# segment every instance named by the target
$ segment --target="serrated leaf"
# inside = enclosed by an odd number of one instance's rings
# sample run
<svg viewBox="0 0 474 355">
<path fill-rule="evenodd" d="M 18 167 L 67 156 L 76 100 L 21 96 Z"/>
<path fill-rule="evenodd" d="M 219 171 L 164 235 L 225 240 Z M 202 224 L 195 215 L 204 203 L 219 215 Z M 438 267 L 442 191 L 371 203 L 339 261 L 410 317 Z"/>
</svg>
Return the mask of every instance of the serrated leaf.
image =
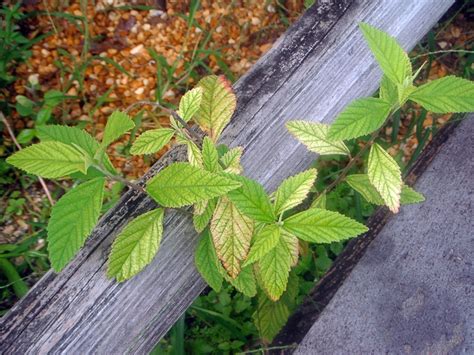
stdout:
<svg viewBox="0 0 474 355">
<path fill-rule="evenodd" d="M 361 194 L 367 202 L 372 203 L 378 205 L 384 205 L 384 201 L 375 187 L 371 183 L 367 174 L 352 174 L 354 175 L 347 176 L 346 180 L 349 185 L 355 190 Z"/>
<path fill-rule="evenodd" d="M 381 82 L 379 94 L 380 99 L 389 103 L 392 107 L 397 104 L 398 104 L 399 100 L 398 97 L 398 89 L 396 85 L 385 75 L 383 75 Z"/>
<path fill-rule="evenodd" d="M 471 81 L 453 76 L 448 76 L 443 78 L 432 81 L 418 87 L 409 95 L 409 99 L 414 101 L 423 106 L 426 110 L 438 113 L 465 112 L 474 112 L 474 83 Z"/>
<path fill-rule="evenodd" d="M 165 145 L 169 143 L 175 132 L 172 128 L 162 128 L 160 129 L 148 130 L 140 135 L 134 142 L 129 152 L 134 155 L 145 154 L 151 154 L 160 151 Z"/>
<path fill-rule="evenodd" d="M 203 278 L 209 285 L 212 289 L 218 292 L 221 290 L 223 278 L 221 271 L 222 267 L 219 261 L 212 241 L 211 236 L 208 230 L 207 230 L 200 236 L 195 254 L 195 264 L 197 269 Z"/>
<path fill-rule="evenodd" d="M 406 185 L 405 184 L 402 188 L 400 198 L 400 202 L 402 205 L 419 203 L 425 201 L 425 197 L 420 193 L 416 191 L 412 188 Z"/>
<path fill-rule="evenodd" d="M 385 203 L 381 196 L 374 186 L 371 183 L 367 174 L 355 174 L 347 177 L 346 180 L 351 187 L 355 190 L 359 192 L 368 202 L 377 205 L 385 205 Z M 417 192 L 413 189 L 406 185 L 403 185 L 401 190 L 400 199 L 400 203 L 401 205 L 417 203 L 421 202 L 425 200 L 423 195 Z"/>
<path fill-rule="evenodd" d="M 230 82 L 223 76 L 210 75 L 200 80 L 198 84 L 203 90 L 201 106 L 196 116 L 196 121 L 203 130 L 208 133 L 211 139 L 216 142 L 225 126 L 228 124 L 235 109 L 236 105 L 236 97 L 232 89 Z"/>
<path fill-rule="evenodd" d="M 105 127 L 103 136 L 102 141 L 102 145 L 106 146 L 116 140 L 125 133 L 135 127 L 135 125 L 131 118 L 125 113 L 118 111 L 114 111 L 108 119 Z"/>
<path fill-rule="evenodd" d="M 400 168 L 394 159 L 381 147 L 377 144 L 374 144 L 371 148 L 369 155 L 368 166 L 368 176 L 371 183 L 380 194 L 385 203 L 393 213 L 397 213 L 400 206 L 400 196 L 402 185 L 402 180 Z"/>
<path fill-rule="evenodd" d="M 256 311 L 253 316 L 254 322 L 259 331 L 260 337 L 269 342 L 271 342 L 288 320 L 290 313 L 288 306 L 282 301 L 273 302 L 263 294 L 259 294 L 258 301 L 258 306 Z"/>
<path fill-rule="evenodd" d="M 87 173 L 86 157 L 78 150 L 69 145 L 58 142 L 49 141 L 51 142 L 43 142 L 32 145 L 19 151 L 7 158 L 8 163 L 31 174 L 37 175 L 46 178 L 56 178 L 63 177 L 76 172 Z"/>
<path fill-rule="evenodd" d="M 308 170 L 286 179 L 282 183 L 278 188 L 275 195 L 274 207 L 276 215 L 278 215 L 302 203 L 307 196 L 315 181 L 317 174 L 317 169 L 310 169 Z"/>
<path fill-rule="evenodd" d="M 371 133 L 381 127 L 385 121 L 390 111 L 391 107 L 389 103 L 378 98 L 369 97 L 355 100 L 344 109 L 339 115 L 331 126 L 327 138 L 333 140 L 343 140 L 355 138 Z"/>
<path fill-rule="evenodd" d="M 190 141 L 186 141 L 187 149 L 187 157 L 190 164 L 197 167 L 203 167 L 203 160 L 201 152 L 198 147 L 195 143 Z"/>
<path fill-rule="evenodd" d="M 99 218 L 103 200 L 105 178 L 97 178 L 92 180 L 85 182 L 70 190 L 53 206 L 47 228 L 48 232 L 48 251 L 53 269 L 59 273 L 83 245 L 86 239 L 92 231 Z"/>
<path fill-rule="evenodd" d="M 203 90 L 201 87 L 197 87 L 185 93 L 180 100 L 178 113 L 181 117 L 186 122 L 190 121 L 193 117 L 199 110 L 201 105 Z"/>
<path fill-rule="evenodd" d="M 163 222 L 164 210 L 160 208 L 142 214 L 133 220 L 122 230 L 113 243 L 108 262 L 108 269 L 107 273 L 108 277 L 114 278 L 119 282 L 125 281 L 138 273 L 150 263 L 158 251 L 163 233 Z"/>
<path fill-rule="evenodd" d="M 310 207 L 311 208 L 315 208 L 326 209 L 326 202 L 327 198 L 325 193 L 322 193 L 313 201 Z"/>
<path fill-rule="evenodd" d="M 282 229 L 280 235 L 281 233 L 281 238 L 284 243 L 283 244 L 287 251 L 290 254 L 291 258 L 290 262 L 291 260 L 290 266 L 292 267 L 297 265 L 299 258 L 299 242 L 298 238 L 285 230 Z"/>
<path fill-rule="evenodd" d="M 225 153 L 220 159 L 221 164 L 224 169 L 224 171 L 229 173 L 238 174 L 242 173 L 243 170 L 241 166 L 240 161 L 242 155 L 243 149 L 242 147 L 235 147 L 237 148 L 233 148 Z"/>
<path fill-rule="evenodd" d="M 187 205 L 191 205 L 197 202 L 206 200 L 226 194 L 230 191 L 240 187 L 240 183 L 232 179 L 217 174 L 211 173 L 203 169 L 191 165 L 188 163 L 181 162 L 172 164 L 161 171 L 148 181 L 146 189 L 149 195 L 162 206 L 167 207 L 181 207 Z"/>
<path fill-rule="evenodd" d="M 272 301 L 277 301 L 286 289 L 288 279 L 293 257 L 289 251 L 289 248 L 285 245 L 286 241 L 282 238 L 279 238 L 277 245 L 262 257 L 258 262 L 258 267 L 262 283 L 265 291 Z"/>
<path fill-rule="evenodd" d="M 284 220 L 283 225 L 283 229 L 301 239 L 309 242 L 322 243 L 329 243 L 344 240 L 362 234 L 368 230 L 366 226 L 350 218 L 336 212 L 316 208 L 312 208 L 291 216 Z"/>
<path fill-rule="evenodd" d="M 321 155 L 349 155 L 349 150 L 343 141 L 335 141 L 328 139 L 328 135 L 330 127 L 329 125 L 320 123 L 303 121 L 301 120 L 296 120 L 290 121 L 285 125 L 292 135 L 302 143 L 311 151 L 315 152 Z"/>
<path fill-rule="evenodd" d="M 219 159 L 218 152 L 214 144 L 209 137 L 205 136 L 203 142 L 202 151 L 202 155 L 203 165 L 206 170 L 212 172 L 216 172 L 222 169 L 219 164 Z"/>
<path fill-rule="evenodd" d="M 195 215 L 199 215 L 203 214 L 208 204 L 208 200 L 204 200 L 199 202 L 198 202 L 193 205 L 193 214 Z"/>
<path fill-rule="evenodd" d="M 74 144 L 82 148 L 92 159 L 99 148 L 99 144 L 90 134 L 83 130 L 76 127 L 72 127 L 61 125 L 45 125 L 37 127 L 37 133 L 38 137 L 42 142 L 53 141 L 57 141 L 69 145 Z"/>
<path fill-rule="evenodd" d="M 260 184 L 255 181 L 242 176 L 228 174 L 229 177 L 241 183 L 241 187 L 228 193 L 228 196 L 237 207 L 243 213 L 254 220 L 259 222 L 270 223 L 274 222 L 276 218 L 274 211 L 269 198 L 264 189 Z"/>
<path fill-rule="evenodd" d="M 393 82 L 397 84 L 404 84 L 406 78 L 411 78 L 412 74 L 412 67 L 408 55 L 392 36 L 365 23 L 360 23 L 360 28 L 372 52 L 385 75 Z"/>
<path fill-rule="evenodd" d="M 240 292 L 244 294 L 245 296 L 249 297 L 253 297 L 257 294 L 256 282 L 252 266 L 246 266 L 248 267 L 243 267 L 237 277 L 234 279 L 228 276 L 226 278 L 229 282 L 233 286 Z"/>
<path fill-rule="evenodd" d="M 251 264 L 259 260 L 266 254 L 271 250 L 278 244 L 280 237 L 280 228 L 274 224 L 264 226 L 254 237 L 252 245 L 249 252 L 248 256 L 243 265 L 246 266 Z"/>
<path fill-rule="evenodd" d="M 193 215 L 193 222 L 195 229 L 197 232 L 201 232 L 206 228 L 210 221 L 214 212 L 216 205 L 216 199 L 211 199 L 213 200 L 209 200 L 202 214 L 197 215 L 197 214 Z"/>
<path fill-rule="evenodd" d="M 221 197 L 218 202 L 212 218 L 210 228 L 211 234 L 218 257 L 221 260 L 224 267 L 232 278 L 236 278 L 241 269 L 241 262 L 247 257 L 254 228 L 254 224 L 252 220 L 241 213 L 227 197 Z"/>
</svg>

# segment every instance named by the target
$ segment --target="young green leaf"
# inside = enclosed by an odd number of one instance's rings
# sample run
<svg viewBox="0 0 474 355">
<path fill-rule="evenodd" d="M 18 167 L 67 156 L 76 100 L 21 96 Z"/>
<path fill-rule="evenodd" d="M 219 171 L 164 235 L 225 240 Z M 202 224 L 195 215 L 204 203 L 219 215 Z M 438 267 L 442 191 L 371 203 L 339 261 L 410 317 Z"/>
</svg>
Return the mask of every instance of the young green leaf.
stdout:
<svg viewBox="0 0 474 355">
<path fill-rule="evenodd" d="M 380 99 L 388 103 L 393 107 L 399 103 L 398 89 L 396 85 L 385 75 L 383 75 L 381 82 L 379 94 Z"/>
<path fill-rule="evenodd" d="M 313 201 L 310 207 L 311 208 L 315 208 L 326 209 L 326 202 L 327 198 L 325 193 L 322 193 Z"/>
<path fill-rule="evenodd" d="M 134 155 L 147 154 L 151 154 L 160 151 L 165 145 L 169 143 L 175 132 L 172 128 L 162 128 L 160 129 L 149 130 L 141 134 L 134 142 L 129 152 Z"/>
<path fill-rule="evenodd" d="M 339 114 L 335 121 L 331 126 L 327 137 L 331 140 L 342 140 L 356 138 L 371 133 L 381 127 L 385 121 L 391 109 L 391 105 L 386 101 L 376 98 L 368 97 L 370 98 L 365 98 L 357 99 L 347 106 L 344 111 Z"/>
<path fill-rule="evenodd" d="M 180 207 L 193 204 L 200 201 L 206 200 L 223 195 L 234 189 L 239 188 L 241 184 L 239 182 L 221 175 L 211 173 L 202 169 L 183 162 L 172 164 L 161 171 L 154 177 L 148 181 L 146 189 L 151 197 L 162 206 L 167 207 Z"/>
<path fill-rule="evenodd" d="M 378 205 L 384 205 L 384 201 L 379 193 L 375 187 L 371 183 L 367 174 L 354 174 L 346 177 L 346 181 L 352 188 L 358 192 L 370 203 Z"/>
<path fill-rule="evenodd" d="M 412 74 L 412 67 L 408 55 L 400 46 L 395 39 L 386 33 L 371 26 L 365 23 L 360 23 L 360 28 L 372 52 L 384 73 L 392 82 L 400 85 L 404 84 L 406 78 L 411 78 Z"/>
<path fill-rule="evenodd" d="M 80 151 L 69 145 L 58 142 L 49 141 L 51 142 L 43 142 L 32 145 L 19 151 L 7 158 L 8 163 L 31 174 L 37 175 L 46 178 L 56 178 L 63 177 L 76 172 L 80 172 L 87 173 L 87 164 L 85 156 Z"/>
<path fill-rule="evenodd" d="M 214 291 L 218 292 L 221 290 L 223 278 L 221 269 L 223 269 L 218 259 L 209 231 L 205 230 L 200 237 L 195 254 L 195 264 L 197 269 L 203 278 Z"/>
<path fill-rule="evenodd" d="M 297 237 L 283 229 L 280 232 L 280 237 L 284 243 L 283 244 L 285 248 L 286 248 L 291 257 L 291 262 L 290 266 L 292 267 L 297 265 L 299 258 L 299 241 Z"/>
<path fill-rule="evenodd" d="M 197 167 L 203 167 L 203 158 L 201 152 L 198 147 L 195 143 L 190 141 L 186 141 L 187 149 L 187 157 L 190 164 Z"/>
<path fill-rule="evenodd" d="M 243 150 L 242 147 L 236 147 L 226 152 L 220 159 L 221 164 L 224 169 L 224 171 L 229 173 L 238 174 L 242 173 L 243 170 L 240 164 L 240 161 Z"/>
<path fill-rule="evenodd" d="M 243 267 L 237 277 L 234 279 L 226 275 L 226 279 L 240 292 L 244 294 L 245 296 L 249 297 L 253 297 L 257 294 L 256 282 L 252 266 L 246 266 L 248 267 Z"/>
<path fill-rule="evenodd" d="M 248 256 L 243 265 L 246 266 L 251 264 L 260 259 L 277 245 L 279 241 L 280 237 L 280 228 L 274 224 L 264 226 L 253 238 L 254 241 L 250 249 Z"/>
<path fill-rule="evenodd" d="M 247 257 L 254 228 L 254 224 L 252 220 L 241 213 L 227 197 L 221 197 L 218 202 L 212 218 L 210 228 L 211 234 L 217 254 L 223 265 L 231 277 L 235 279 L 241 270 L 241 262 Z"/>
<path fill-rule="evenodd" d="M 282 238 L 279 238 L 278 244 L 262 257 L 258 262 L 258 269 L 263 286 L 268 296 L 274 301 L 278 300 L 286 289 L 290 270 L 293 258 L 288 248 L 285 244 L 286 240 Z"/>
<path fill-rule="evenodd" d="M 131 221 L 116 238 L 112 246 L 108 262 L 108 268 L 107 275 L 111 278 L 115 277 L 118 282 L 125 281 L 138 273 L 146 266 L 150 263 L 158 251 L 163 233 L 163 222 L 164 210 L 159 208 L 143 214 Z"/>
<path fill-rule="evenodd" d="M 330 127 L 330 126 L 326 124 L 297 120 L 289 121 L 286 125 L 287 128 L 292 135 L 302 143 L 311 151 L 315 152 L 321 155 L 349 155 L 349 150 L 343 141 L 335 141 L 327 139 Z"/>
<path fill-rule="evenodd" d="M 241 187 L 228 193 L 229 197 L 239 210 L 246 215 L 256 221 L 267 223 L 271 223 L 275 221 L 276 217 L 269 198 L 264 189 L 260 184 L 255 181 L 242 176 L 227 174 L 227 176 L 241 183 Z"/>
<path fill-rule="evenodd" d="M 294 176 L 290 177 L 283 181 L 276 191 L 274 204 L 275 212 L 278 215 L 298 205 L 303 202 L 313 185 L 317 175 L 317 169 L 310 169 Z"/>
<path fill-rule="evenodd" d="M 125 113 L 118 111 L 114 111 L 108 119 L 105 127 L 103 136 L 102 141 L 102 145 L 107 146 L 117 139 L 125 133 L 135 127 L 135 125 L 131 118 Z"/>
<path fill-rule="evenodd" d="M 210 138 L 215 142 L 216 142 L 225 126 L 228 124 L 235 109 L 236 105 L 236 97 L 232 89 L 231 85 L 224 76 L 219 76 L 211 75 L 200 80 L 198 84 L 203 90 L 201 106 L 196 116 L 196 120 L 200 127 L 209 134 Z"/>
<path fill-rule="evenodd" d="M 336 212 L 320 209 L 313 208 L 293 215 L 284 220 L 283 229 L 301 239 L 309 242 L 322 243 L 329 243 L 344 240 L 362 234 L 368 230 L 366 226 L 350 218 Z"/>
<path fill-rule="evenodd" d="M 288 320 L 290 313 L 288 306 L 281 300 L 274 302 L 268 298 L 264 293 L 260 293 L 258 297 L 258 306 L 253 316 L 254 322 L 259 331 L 260 337 L 268 342 L 271 342 Z"/>
<path fill-rule="evenodd" d="M 214 212 L 216 205 L 216 200 L 214 199 L 210 199 L 212 200 L 209 200 L 202 214 L 196 215 L 198 214 L 193 214 L 193 223 L 195 228 L 197 232 L 201 232 L 206 228 L 210 221 Z"/>
<path fill-rule="evenodd" d="M 219 164 L 219 159 L 218 152 L 214 144 L 209 137 L 205 136 L 203 142 L 202 153 L 203 165 L 206 170 L 212 172 L 216 172 L 222 169 Z"/>
<path fill-rule="evenodd" d="M 47 228 L 48 232 L 48 251 L 53 269 L 59 273 L 83 245 L 86 239 L 92 231 L 98 220 L 103 202 L 104 186 L 105 178 L 97 178 L 92 180 L 85 182 L 70 190 L 53 206 Z"/>
<path fill-rule="evenodd" d="M 418 87 L 409 95 L 409 99 L 414 101 L 422 106 L 429 111 L 437 113 L 466 112 L 474 112 L 474 83 L 471 81 L 453 76 L 448 76 L 440 79 L 434 80 Z"/>
<path fill-rule="evenodd" d="M 76 145 L 84 150 L 92 159 L 99 148 L 99 144 L 90 134 L 83 130 L 76 127 L 72 127 L 61 125 L 44 125 L 37 127 L 37 133 L 38 137 L 42 142 L 53 141 L 57 141 L 69 145 Z"/>
<path fill-rule="evenodd" d="M 381 147 L 377 144 L 374 144 L 371 148 L 369 155 L 368 166 L 368 176 L 371 183 L 380 194 L 385 203 L 393 213 L 397 213 L 400 206 L 400 196 L 402 185 L 402 180 L 400 168 L 394 159 Z"/>
<path fill-rule="evenodd" d="M 178 113 L 184 121 L 188 122 L 192 119 L 194 115 L 198 112 L 201 105 L 203 90 L 201 87 L 197 87 L 185 93 L 180 100 Z"/>
<path fill-rule="evenodd" d="M 412 188 L 406 185 L 403 185 L 401 192 L 400 198 L 400 202 L 402 205 L 419 203 L 425 201 L 425 197 L 420 193 L 416 191 Z"/>
</svg>

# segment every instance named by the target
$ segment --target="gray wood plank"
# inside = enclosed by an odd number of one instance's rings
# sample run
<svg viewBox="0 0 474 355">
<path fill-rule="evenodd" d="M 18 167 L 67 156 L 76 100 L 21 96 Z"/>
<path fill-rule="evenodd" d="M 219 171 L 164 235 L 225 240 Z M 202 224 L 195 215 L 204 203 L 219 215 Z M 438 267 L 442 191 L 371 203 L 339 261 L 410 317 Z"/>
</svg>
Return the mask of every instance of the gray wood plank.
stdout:
<svg viewBox="0 0 474 355">
<path fill-rule="evenodd" d="M 400 213 L 390 219 L 310 330 L 298 348 L 295 354 L 395 353 L 428 353 L 437 354 L 474 352 L 474 291 L 472 257 L 474 253 L 474 146 L 474 115 L 462 122 L 415 184 L 416 189 L 426 195 L 426 203 L 403 207 Z"/>
<path fill-rule="evenodd" d="M 243 164 L 247 175 L 257 179 L 272 191 L 281 180 L 307 167 L 314 158 L 285 131 L 284 124 L 288 119 L 299 118 L 330 122 L 342 108 L 354 98 L 371 94 L 376 88 L 381 74 L 356 28 L 359 21 L 366 21 L 395 35 L 407 49 L 413 47 L 454 1 L 438 1 L 381 0 L 373 1 L 320 1 L 283 35 L 275 46 L 235 86 L 238 99 L 238 108 L 231 124 L 225 130 L 222 143 L 244 146 Z M 105 278 L 106 258 L 111 243 L 117 232 L 132 218 L 154 207 L 154 202 L 130 190 L 124 195 L 119 205 L 104 216 L 84 248 L 72 264 L 59 274 L 48 273 L 2 320 L 0 327 L 0 341 L 5 352 L 120 352 L 146 353 L 161 338 L 205 286 L 193 266 L 193 254 L 196 238 L 189 219 L 180 214 L 169 214 L 166 219 L 164 240 L 158 255 L 147 269 L 129 282 L 117 284 Z M 149 173 L 149 177 L 171 161 L 183 159 L 183 151 L 178 148 L 171 150 Z"/>
</svg>

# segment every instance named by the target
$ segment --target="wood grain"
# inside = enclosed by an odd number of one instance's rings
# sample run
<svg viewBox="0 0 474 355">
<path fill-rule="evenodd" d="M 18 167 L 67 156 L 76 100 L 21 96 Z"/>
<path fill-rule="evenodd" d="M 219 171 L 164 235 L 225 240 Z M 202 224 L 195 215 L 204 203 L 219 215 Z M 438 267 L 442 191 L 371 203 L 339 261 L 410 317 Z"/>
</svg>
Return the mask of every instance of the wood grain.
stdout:
<svg viewBox="0 0 474 355">
<path fill-rule="evenodd" d="M 398 0 L 356 1 L 352 0 L 330 1 L 319 1 L 277 41 L 274 47 L 235 85 L 239 105 L 232 122 L 224 132 L 222 142 L 233 146 L 242 145 L 245 151 L 242 161 L 247 175 L 260 181 L 270 192 L 285 178 L 306 168 L 316 156 L 309 153 L 286 132 L 284 126 L 286 121 L 297 118 L 329 122 L 354 98 L 371 94 L 376 90 L 381 74 L 357 27 L 358 21 L 366 21 L 390 33 L 399 39 L 405 48 L 412 48 L 454 1 Z M 3 318 L 0 327 L 2 350 L 7 353 L 83 352 L 112 353 L 147 353 L 206 286 L 193 267 L 193 257 L 196 235 L 188 218 L 174 213 L 168 214 L 165 221 L 165 234 L 161 249 L 151 265 L 129 282 L 118 284 L 105 277 L 106 259 L 112 240 L 130 219 L 154 207 L 154 203 L 144 196 L 130 190 L 124 195 L 119 204 L 103 217 L 84 248 L 73 262 L 60 274 L 49 273 Z M 182 149 L 176 147 L 154 166 L 147 176 L 152 175 L 171 162 L 184 158 Z"/>
</svg>

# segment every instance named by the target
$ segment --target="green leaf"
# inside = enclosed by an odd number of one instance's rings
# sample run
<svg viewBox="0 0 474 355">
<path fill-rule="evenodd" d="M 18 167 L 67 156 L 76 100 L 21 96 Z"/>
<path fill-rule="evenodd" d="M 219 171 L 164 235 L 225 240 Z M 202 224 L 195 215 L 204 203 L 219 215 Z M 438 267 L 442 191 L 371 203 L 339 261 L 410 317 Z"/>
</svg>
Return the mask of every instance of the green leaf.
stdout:
<svg viewBox="0 0 474 355">
<path fill-rule="evenodd" d="M 186 141 L 187 149 L 187 157 L 190 164 L 197 167 L 203 167 L 203 160 L 201 152 L 198 147 L 195 143 L 190 141 Z"/>
<path fill-rule="evenodd" d="M 187 122 L 192 119 L 194 115 L 198 112 L 201 105 L 203 90 L 201 87 L 197 87 L 185 93 L 180 100 L 178 113 L 183 120 Z"/>
<path fill-rule="evenodd" d="M 243 267 L 237 277 L 233 279 L 227 276 L 226 278 L 231 284 L 233 286 L 239 291 L 248 297 L 253 297 L 257 294 L 256 282 L 252 266 L 246 266 L 248 267 Z"/>
<path fill-rule="evenodd" d="M 198 84 L 203 90 L 201 105 L 196 117 L 196 121 L 203 130 L 208 133 L 211 139 L 216 142 L 225 126 L 228 124 L 235 109 L 236 105 L 236 97 L 232 89 L 230 82 L 223 76 L 210 75 L 200 80 Z"/>
<path fill-rule="evenodd" d="M 317 169 L 310 169 L 294 176 L 290 177 L 283 181 L 276 191 L 274 204 L 275 212 L 278 215 L 302 203 L 307 196 L 315 181 L 317 174 Z"/>
<path fill-rule="evenodd" d="M 163 222 L 164 210 L 159 208 L 138 216 L 127 225 L 116 238 L 112 246 L 108 262 L 108 268 L 107 275 L 111 278 L 115 277 L 118 282 L 125 281 L 138 273 L 146 266 L 150 263 L 158 251 L 163 233 Z"/>
<path fill-rule="evenodd" d="M 211 199 L 213 200 L 209 200 L 202 214 L 196 215 L 198 214 L 193 214 L 193 222 L 195 229 L 197 232 L 201 232 L 206 228 L 210 221 L 214 212 L 216 205 L 216 199 Z"/>
<path fill-rule="evenodd" d="M 209 285 L 214 291 L 218 292 L 221 290 L 223 278 L 221 271 L 222 267 L 218 259 L 210 234 L 208 230 L 207 230 L 202 233 L 199 239 L 197 247 L 195 254 L 195 261 L 196 267 L 199 272 L 203 278 Z"/>
<path fill-rule="evenodd" d="M 22 116 L 24 117 L 32 115 L 34 112 L 34 102 L 22 95 L 17 95 L 16 98 L 16 103 L 15 107 L 17 112 Z"/>
<path fill-rule="evenodd" d="M 216 172 L 222 169 L 219 164 L 219 159 L 218 152 L 214 144 L 209 137 L 205 136 L 203 141 L 202 152 L 203 165 L 206 170 L 212 172 Z"/>
<path fill-rule="evenodd" d="M 322 193 L 313 201 L 310 207 L 311 208 L 315 208 L 326 209 L 326 205 L 327 197 L 325 193 Z"/>
<path fill-rule="evenodd" d="M 418 87 L 409 95 L 409 99 L 423 106 L 426 110 L 438 113 L 463 112 L 474 112 L 474 83 L 471 81 L 453 76 L 448 76 L 440 79 L 434 80 Z"/>
<path fill-rule="evenodd" d="M 58 272 L 62 270 L 67 263 L 72 259 L 79 249 L 83 246 L 86 239 L 92 231 L 98 220 L 103 202 L 104 188 L 105 178 L 98 178 L 85 182 L 70 190 L 53 206 L 47 228 L 48 232 L 48 251 L 53 269 Z"/>
<path fill-rule="evenodd" d="M 241 213 L 227 197 L 221 197 L 218 202 L 211 222 L 210 228 L 211 234 L 217 254 L 223 265 L 231 277 L 235 279 L 241 270 L 241 262 L 247 257 L 254 228 L 254 224 L 252 220 Z"/>
<path fill-rule="evenodd" d="M 366 98 L 358 99 L 349 104 L 344 111 L 339 114 L 335 121 L 331 126 L 328 135 L 328 139 L 335 140 L 342 140 L 356 138 L 371 133 L 381 127 L 385 121 L 391 109 L 391 105 L 387 102 L 377 98 Z"/>
<path fill-rule="evenodd" d="M 394 159 L 381 147 L 377 144 L 374 144 L 371 148 L 369 155 L 368 166 L 368 176 L 371 183 L 380 194 L 385 203 L 393 213 L 397 213 L 400 206 L 400 196 L 402 185 L 402 180 L 400 168 Z"/>
<path fill-rule="evenodd" d="M 73 146 L 75 145 L 81 148 L 87 153 L 90 158 L 93 158 L 99 148 L 99 144 L 90 134 L 83 130 L 76 127 L 72 127 L 61 125 L 46 125 L 37 127 L 38 137 L 42 142 L 56 141 Z"/>
<path fill-rule="evenodd" d="M 246 266 L 251 264 L 260 259 L 277 245 L 279 241 L 280 237 L 280 228 L 274 224 L 264 226 L 254 237 L 252 245 L 249 252 L 248 256 L 243 265 Z"/>
<path fill-rule="evenodd" d="M 327 138 L 330 129 L 329 125 L 320 123 L 310 122 L 299 120 L 295 120 L 287 122 L 286 126 L 290 133 L 310 150 L 321 155 L 349 155 L 349 151 L 343 141 L 332 141 Z"/>
<path fill-rule="evenodd" d="M 160 151 L 165 145 L 169 143 L 175 132 L 172 128 L 163 128 L 157 129 L 149 130 L 141 134 L 134 142 L 129 152 L 134 155 L 147 154 L 151 154 Z"/>
<path fill-rule="evenodd" d="M 243 170 L 240 164 L 240 162 L 241 156 L 243 152 L 243 148 L 241 147 L 236 147 L 226 152 L 220 159 L 221 164 L 224 169 L 224 171 L 229 173 L 238 174 L 242 173 Z"/>
<path fill-rule="evenodd" d="M 309 242 L 322 243 L 330 243 L 335 241 L 339 241 L 354 237 L 366 232 L 368 229 L 363 224 L 359 223 L 352 219 L 336 212 L 321 209 L 313 208 L 293 215 L 284 220 L 283 225 L 283 229 L 301 239 Z"/>
<path fill-rule="evenodd" d="M 131 118 L 125 113 L 118 111 L 114 111 L 108 119 L 104 130 L 104 134 L 102 140 L 102 145 L 107 146 L 120 137 L 125 133 L 135 127 L 135 125 Z"/>
<path fill-rule="evenodd" d="M 297 265 L 299 258 L 299 241 L 297 237 L 285 230 L 281 229 L 280 234 L 281 234 L 281 238 L 283 242 L 284 247 L 286 248 L 291 257 L 291 264 L 290 264 L 292 267 Z"/>
<path fill-rule="evenodd" d="M 399 103 L 398 90 L 397 86 L 385 75 L 382 77 L 379 94 L 380 99 L 388 103 L 393 107 Z"/>
<path fill-rule="evenodd" d="M 87 172 L 86 160 L 83 154 L 76 149 L 68 145 L 58 142 L 44 142 L 32 145 L 19 151 L 7 158 L 8 163 L 31 174 L 47 178 L 56 178 L 63 177 L 78 171 L 85 173 Z"/>
<path fill-rule="evenodd" d="M 425 201 L 425 197 L 420 193 L 416 191 L 412 188 L 406 185 L 405 184 L 402 188 L 400 198 L 400 202 L 402 205 L 419 203 Z"/>
<path fill-rule="evenodd" d="M 397 42 L 396 39 L 386 33 L 375 28 L 365 23 L 360 23 L 360 28 L 372 52 L 384 73 L 392 82 L 400 85 L 404 84 L 406 78 L 411 78 L 412 74 L 412 67 L 408 55 L 400 46 Z"/>
<path fill-rule="evenodd" d="M 282 300 L 274 302 L 267 297 L 261 292 L 258 297 L 258 306 L 256 311 L 253 316 L 254 322 L 259 331 L 260 337 L 269 343 L 271 342 L 288 320 L 290 313 L 288 306 Z"/>
<path fill-rule="evenodd" d="M 167 207 L 180 207 L 224 195 L 230 191 L 240 187 L 240 183 L 224 176 L 208 172 L 202 169 L 183 162 L 179 162 L 170 165 L 162 170 L 154 177 L 148 181 L 146 189 L 151 197 L 162 206 Z"/>
<path fill-rule="evenodd" d="M 384 205 L 384 201 L 379 193 L 375 187 L 371 183 L 367 174 L 354 174 L 346 177 L 346 181 L 352 188 L 358 192 L 370 203 L 378 205 Z"/>
<path fill-rule="evenodd" d="M 268 296 L 274 301 L 278 300 L 286 289 L 290 270 L 293 258 L 286 244 L 286 240 L 282 238 L 279 238 L 278 244 L 262 257 L 258 262 L 258 268 L 263 286 Z"/>
</svg>

